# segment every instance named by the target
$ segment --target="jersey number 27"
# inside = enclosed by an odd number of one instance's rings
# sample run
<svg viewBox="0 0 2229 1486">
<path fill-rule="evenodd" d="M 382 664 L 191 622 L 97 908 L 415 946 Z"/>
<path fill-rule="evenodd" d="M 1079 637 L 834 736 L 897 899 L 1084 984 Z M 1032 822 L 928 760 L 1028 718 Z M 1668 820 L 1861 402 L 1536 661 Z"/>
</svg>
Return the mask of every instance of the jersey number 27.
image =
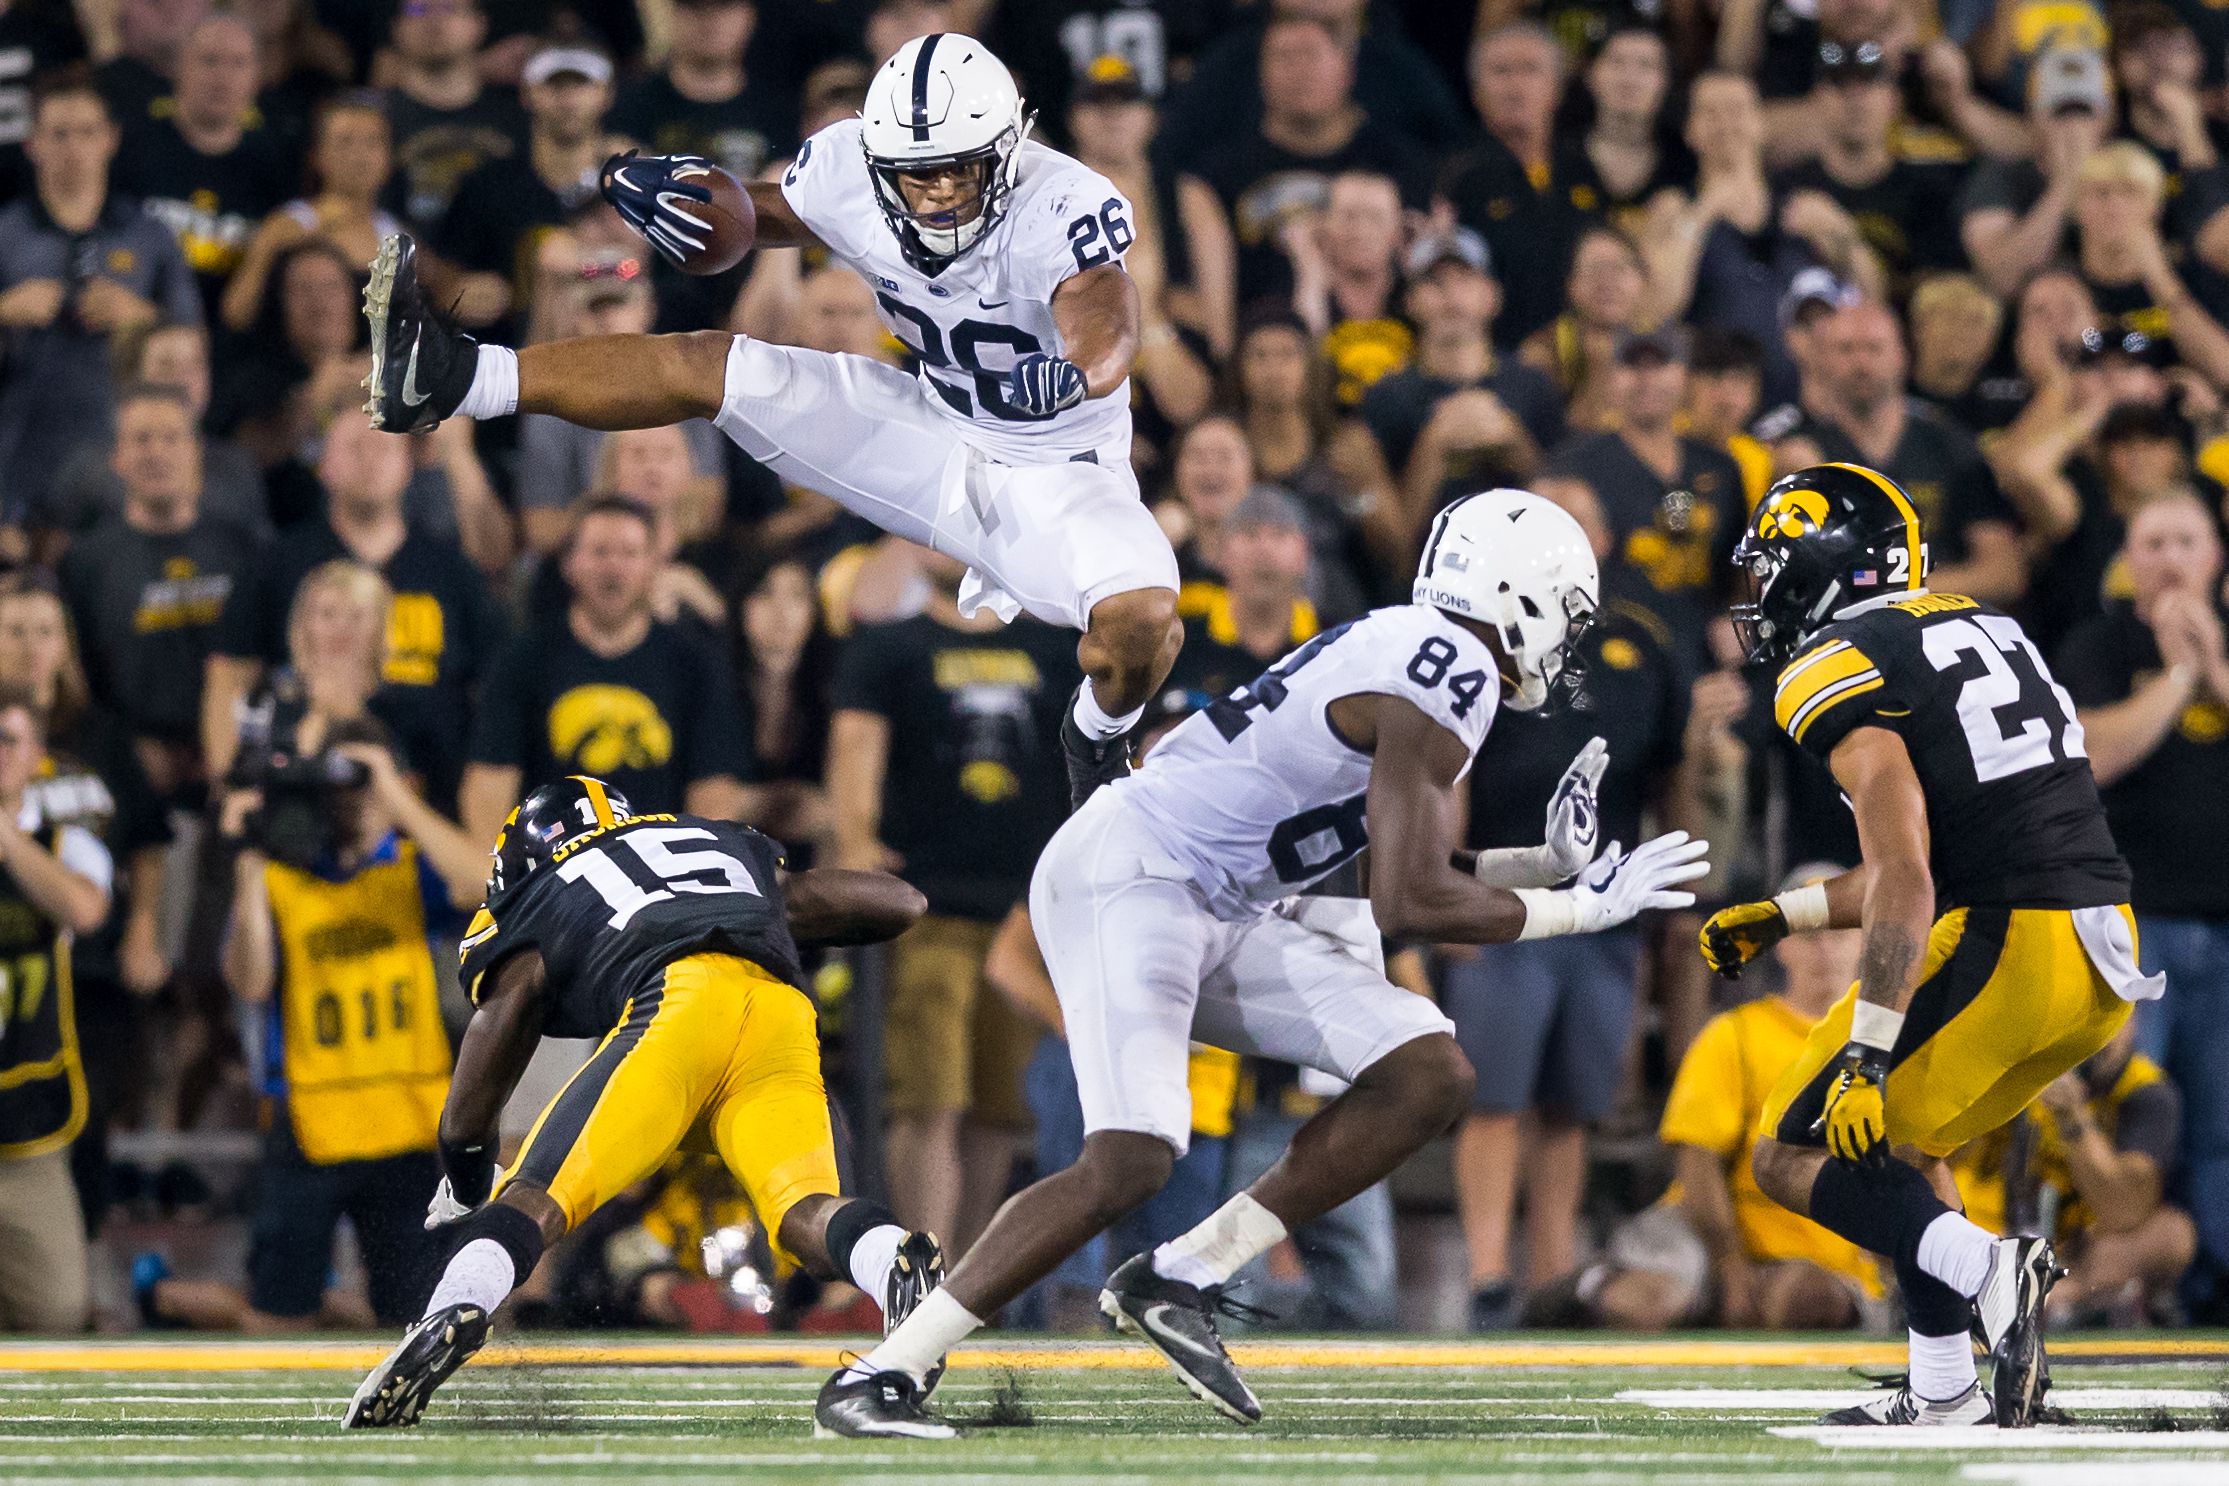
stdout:
<svg viewBox="0 0 2229 1486">
<path fill-rule="evenodd" d="M 611 842 L 575 854 L 556 868 L 560 879 L 588 884 L 613 911 L 608 926 L 623 930 L 642 909 L 673 898 L 679 893 L 710 894 L 744 893 L 762 895 L 747 866 L 735 857 L 719 851 L 672 849 L 677 842 L 717 839 L 711 830 L 700 827 L 635 828 Z M 624 858 L 617 849 L 628 848 Z"/>
<path fill-rule="evenodd" d="M 1923 632 L 1923 645 L 1928 661 L 1959 688 L 1955 707 L 1972 756 L 1977 782 L 1986 782 L 2085 755 L 2085 737 L 2070 697 L 2055 681 L 2016 621 L 2002 615 L 1979 615 L 1936 622 Z"/>
</svg>

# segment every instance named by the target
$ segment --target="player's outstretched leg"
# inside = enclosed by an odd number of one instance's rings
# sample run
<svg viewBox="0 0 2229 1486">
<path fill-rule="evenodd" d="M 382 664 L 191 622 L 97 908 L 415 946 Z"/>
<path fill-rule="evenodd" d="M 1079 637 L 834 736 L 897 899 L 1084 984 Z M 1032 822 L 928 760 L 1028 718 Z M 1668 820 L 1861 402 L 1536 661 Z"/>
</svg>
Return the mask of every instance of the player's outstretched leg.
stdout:
<svg viewBox="0 0 2229 1486">
<path fill-rule="evenodd" d="M 1777 1202 L 1893 1263 L 1909 1315 L 1911 1407 L 1900 1407 L 1894 1398 L 1850 1412 L 1869 1417 L 1829 1416 L 1829 1422 L 1927 1424 L 1978 1422 L 1983 1410 L 2004 1428 L 2033 1424 L 2048 1378 L 2043 1342 L 2044 1304 L 2058 1270 L 2046 1239 L 1995 1236 L 1950 1208 L 1921 1167 L 1894 1156 L 1858 1163 L 1832 1159 L 1826 1152 L 1763 1136 L 1757 1141 L 1752 1167 L 1761 1188 Z M 1976 1333 L 1993 1362 L 1992 1389 L 1981 1393 L 1971 1347 Z"/>
<path fill-rule="evenodd" d="M 1152 1344 L 1177 1370 L 1187 1389 L 1238 1422 L 1252 1424 L 1261 1418 L 1260 1405 L 1222 1343 L 1216 1317 L 1246 1312 L 1224 1292 L 1238 1271 L 1301 1224 L 1322 1216 L 1375 1184 L 1456 1121 L 1469 1106 L 1475 1074 L 1451 1035 L 1435 1033 L 1403 1043 L 1358 1074 L 1350 1087 L 1301 1127 L 1283 1158 L 1191 1231 L 1119 1266 L 1101 1293 L 1101 1308 L 1123 1329 Z"/>
<path fill-rule="evenodd" d="M 886 1337 L 899 1328 L 944 1281 L 941 1247 L 932 1233 L 902 1230 L 893 1214 L 877 1203 L 818 1193 L 800 1201 L 781 1218 L 780 1243 L 812 1273 L 824 1278 L 844 1276 L 881 1302 Z M 948 1438 L 957 1432 L 924 1407 L 944 1370 L 941 1357 L 923 1376 L 887 1378 L 838 1376 L 822 1392 L 815 1406 L 815 1437 L 879 1437 Z"/>
<path fill-rule="evenodd" d="M 1148 701 L 1167 678 L 1182 644 L 1183 632 L 1173 589 L 1144 588 L 1105 597 L 1091 608 L 1077 655 L 1085 677 L 1061 726 L 1061 741 L 1069 778 L 1072 810 L 1080 807 L 1093 791 L 1129 772 L 1129 736 Z"/>
<path fill-rule="evenodd" d="M 396 235 L 384 239 L 371 269 L 363 304 L 370 325 L 371 371 L 363 384 L 370 395 L 364 407 L 375 427 L 398 434 L 426 431 L 456 412 L 472 386 L 479 361 L 479 343 L 458 330 L 428 304 L 416 276 L 416 246 L 409 237 Z"/>
<path fill-rule="evenodd" d="M 434 1391 L 488 1341 L 492 1313 L 518 1283 L 531 1273 L 551 1234 L 564 1232 L 564 1220 L 555 1203 L 538 1191 L 520 1186 L 482 1207 L 456 1224 L 459 1243 L 421 1317 L 392 1352 L 365 1378 L 350 1402 L 343 1421 L 346 1428 L 405 1427 L 417 1423 Z"/>
</svg>

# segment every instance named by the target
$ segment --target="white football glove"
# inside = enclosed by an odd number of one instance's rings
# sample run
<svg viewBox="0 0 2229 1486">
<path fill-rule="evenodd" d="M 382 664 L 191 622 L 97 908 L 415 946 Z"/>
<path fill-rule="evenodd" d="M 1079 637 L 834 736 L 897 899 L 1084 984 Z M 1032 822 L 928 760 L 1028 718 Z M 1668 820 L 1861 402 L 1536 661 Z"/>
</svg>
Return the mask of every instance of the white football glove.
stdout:
<svg viewBox="0 0 2229 1486">
<path fill-rule="evenodd" d="M 1598 932 L 1622 925 L 1644 911 L 1691 907 L 1696 896 L 1676 886 L 1708 874 L 1708 841 L 1689 838 L 1685 831 L 1673 831 L 1622 854 L 1619 843 L 1612 842 L 1568 890 L 1517 890 L 1516 894 L 1526 905 L 1527 919 L 1519 938 L 1532 939 L 1566 934 Z"/>
<path fill-rule="evenodd" d="M 429 1204 L 424 1222 L 425 1230 L 431 1232 L 469 1214 L 473 1209 L 455 1197 L 450 1178 L 443 1175 Z"/>
<path fill-rule="evenodd" d="M 1479 852 L 1473 866 L 1474 876 L 1488 885 L 1510 889 L 1543 888 L 1567 881 L 1594 859 L 1599 842 L 1600 821 L 1596 792 L 1608 762 L 1607 742 L 1599 736 L 1590 740 L 1567 768 L 1549 802 L 1542 845 L 1531 847 L 1495 849 Z"/>
</svg>

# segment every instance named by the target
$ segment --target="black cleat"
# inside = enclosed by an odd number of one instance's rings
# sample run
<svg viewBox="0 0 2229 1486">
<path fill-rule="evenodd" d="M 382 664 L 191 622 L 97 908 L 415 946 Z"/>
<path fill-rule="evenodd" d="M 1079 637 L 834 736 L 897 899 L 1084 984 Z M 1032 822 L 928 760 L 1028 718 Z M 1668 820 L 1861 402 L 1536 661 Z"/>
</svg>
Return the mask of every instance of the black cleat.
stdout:
<svg viewBox="0 0 2229 1486">
<path fill-rule="evenodd" d="M 1991 1388 L 1996 1422 L 2002 1428 L 2024 1428 L 2034 1423 L 2048 1385 L 2048 1368 L 2044 1348 L 2044 1309 L 2050 1288 L 2062 1274 L 2049 1241 L 2039 1237 L 2016 1237 L 1997 1240 L 1988 1273 L 1974 1302 L 1977 1328 L 1993 1365 Z"/>
<path fill-rule="evenodd" d="M 852 1375 L 847 1367 L 833 1375 L 821 1390 L 815 1404 L 814 1438 L 871 1438 L 950 1439 L 958 1435 L 956 1428 L 924 1408 L 925 1389 L 903 1371 L 884 1371 L 861 1377 Z"/>
<path fill-rule="evenodd" d="M 1113 1272 L 1100 1294 L 1100 1309 L 1121 1330 L 1144 1339 L 1171 1362 L 1189 1391 L 1240 1424 L 1253 1425 L 1261 1419 L 1261 1405 L 1237 1370 L 1224 1345 L 1215 1319 L 1219 1313 L 1248 1319 L 1264 1313 L 1226 1297 L 1221 1286 L 1201 1288 L 1162 1276 L 1153 1271 L 1150 1253 L 1136 1255 Z"/>
<path fill-rule="evenodd" d="M 369 326 L 373 368 L 363 384 L 370 396 L 364 407 L 375 427 L 394 433 L 422 433 L 454 414 L 471 387 L 477 366 L 477 341 L 459 331 L 427 304 L 415 272 L 417 250 L 411 239 L 399 234 L 384 238 L 363 297 Z"/>
<path fill-rule="evenodd" d="M 1069 781 L 1072 811 L 1079 810 L 1096 790 L 1130 773 L 1131 754 L 1128 735 L 1102 740 L 1091 739 L 1083 733 L 1074 716 L 1074 697 L 1079 696 L 1086 680 L 1072 696 L 1070 706 L 1063 715 L 1059 735 Z"/>
<path fill-rule="evenodd" d="M 1938 1402 L 1919 1398 L 1901 1378 L 1894 1388 L 1873 1399 L 1821 1416 L 1821 1424 L 1841 1426 L 1901 1426 L 1934 1427 L 1982 1425 L 1991 1422 L 1992 1398 L 1975 1383 L 1956 1398 Z"/>
<path fill-rule="evenodd" d="M 392 1353 L 368 1375 L 351 1400 L 343 1421 L 346 1428 L 405 1427 L 416 1423 L 434 1391 L 485 1344 L 490 1334 L 489 1313 L 477 1306 L 459 1304 L 420 1320 L 405 1336 Z"/>
<path fill-rule="evenodd" d="M 944 1281 L 944 1268 L 939 1241 L 927 1231 L 909 1232 L 900 1244 L 886 1280 L 883 1301 L 886 1338 Z M 945 1372 L 945 1363 L 941 1358 L 920 1383 L 919 1396 L 924 1400 L 933 1393 Z"/>
</svg>

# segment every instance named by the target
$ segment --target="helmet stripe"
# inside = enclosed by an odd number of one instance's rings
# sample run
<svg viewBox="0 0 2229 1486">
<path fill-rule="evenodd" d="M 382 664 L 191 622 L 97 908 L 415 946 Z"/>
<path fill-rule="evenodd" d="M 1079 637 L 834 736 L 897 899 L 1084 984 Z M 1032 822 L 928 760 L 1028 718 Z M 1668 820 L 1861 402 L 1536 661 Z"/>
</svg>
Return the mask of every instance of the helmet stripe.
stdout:
<svg viewBox="0 0 2229 1486">
<path fill-rule="evenodd" d="M 1904 522 L 1909 556 L 1907 590 L 1918 590 L 1924 582 L 1919 517 L 1907 496 L 1896 483 L 1874 470 L 1854 463 L 1835 462 L 1828 466 L 1854 472 L 1869 480 L 1883 492 L 1897 509 Z"/>
<path fill-rule="evenodd" d="M 609 828 L 615 824 L 615 818 L 606 789 L 600 780 L 587 776 L 574 776 L 580 781 L 592 805 L 599 828 Z"/>
<path fill-rule="evenodd" d="M 1424 546 L 1424 562 L 1422 576 L 1431 577 L 1437 561 L 1437 546 L 1454 512 L 1472 497 L 1463 496 L 1445 506 L 1434 519 Z"/>
<path fill-rule="evenodd" d="M 911 130 L 914 142 L 926 142 L 930 137 L 930 123 L 928 115 L 928 93 L 931 57 L 943 33 L 932 33 L 924 38 L 916 55 L 912 80 L 912 103 L 913 115 Z"/>
</svg>

